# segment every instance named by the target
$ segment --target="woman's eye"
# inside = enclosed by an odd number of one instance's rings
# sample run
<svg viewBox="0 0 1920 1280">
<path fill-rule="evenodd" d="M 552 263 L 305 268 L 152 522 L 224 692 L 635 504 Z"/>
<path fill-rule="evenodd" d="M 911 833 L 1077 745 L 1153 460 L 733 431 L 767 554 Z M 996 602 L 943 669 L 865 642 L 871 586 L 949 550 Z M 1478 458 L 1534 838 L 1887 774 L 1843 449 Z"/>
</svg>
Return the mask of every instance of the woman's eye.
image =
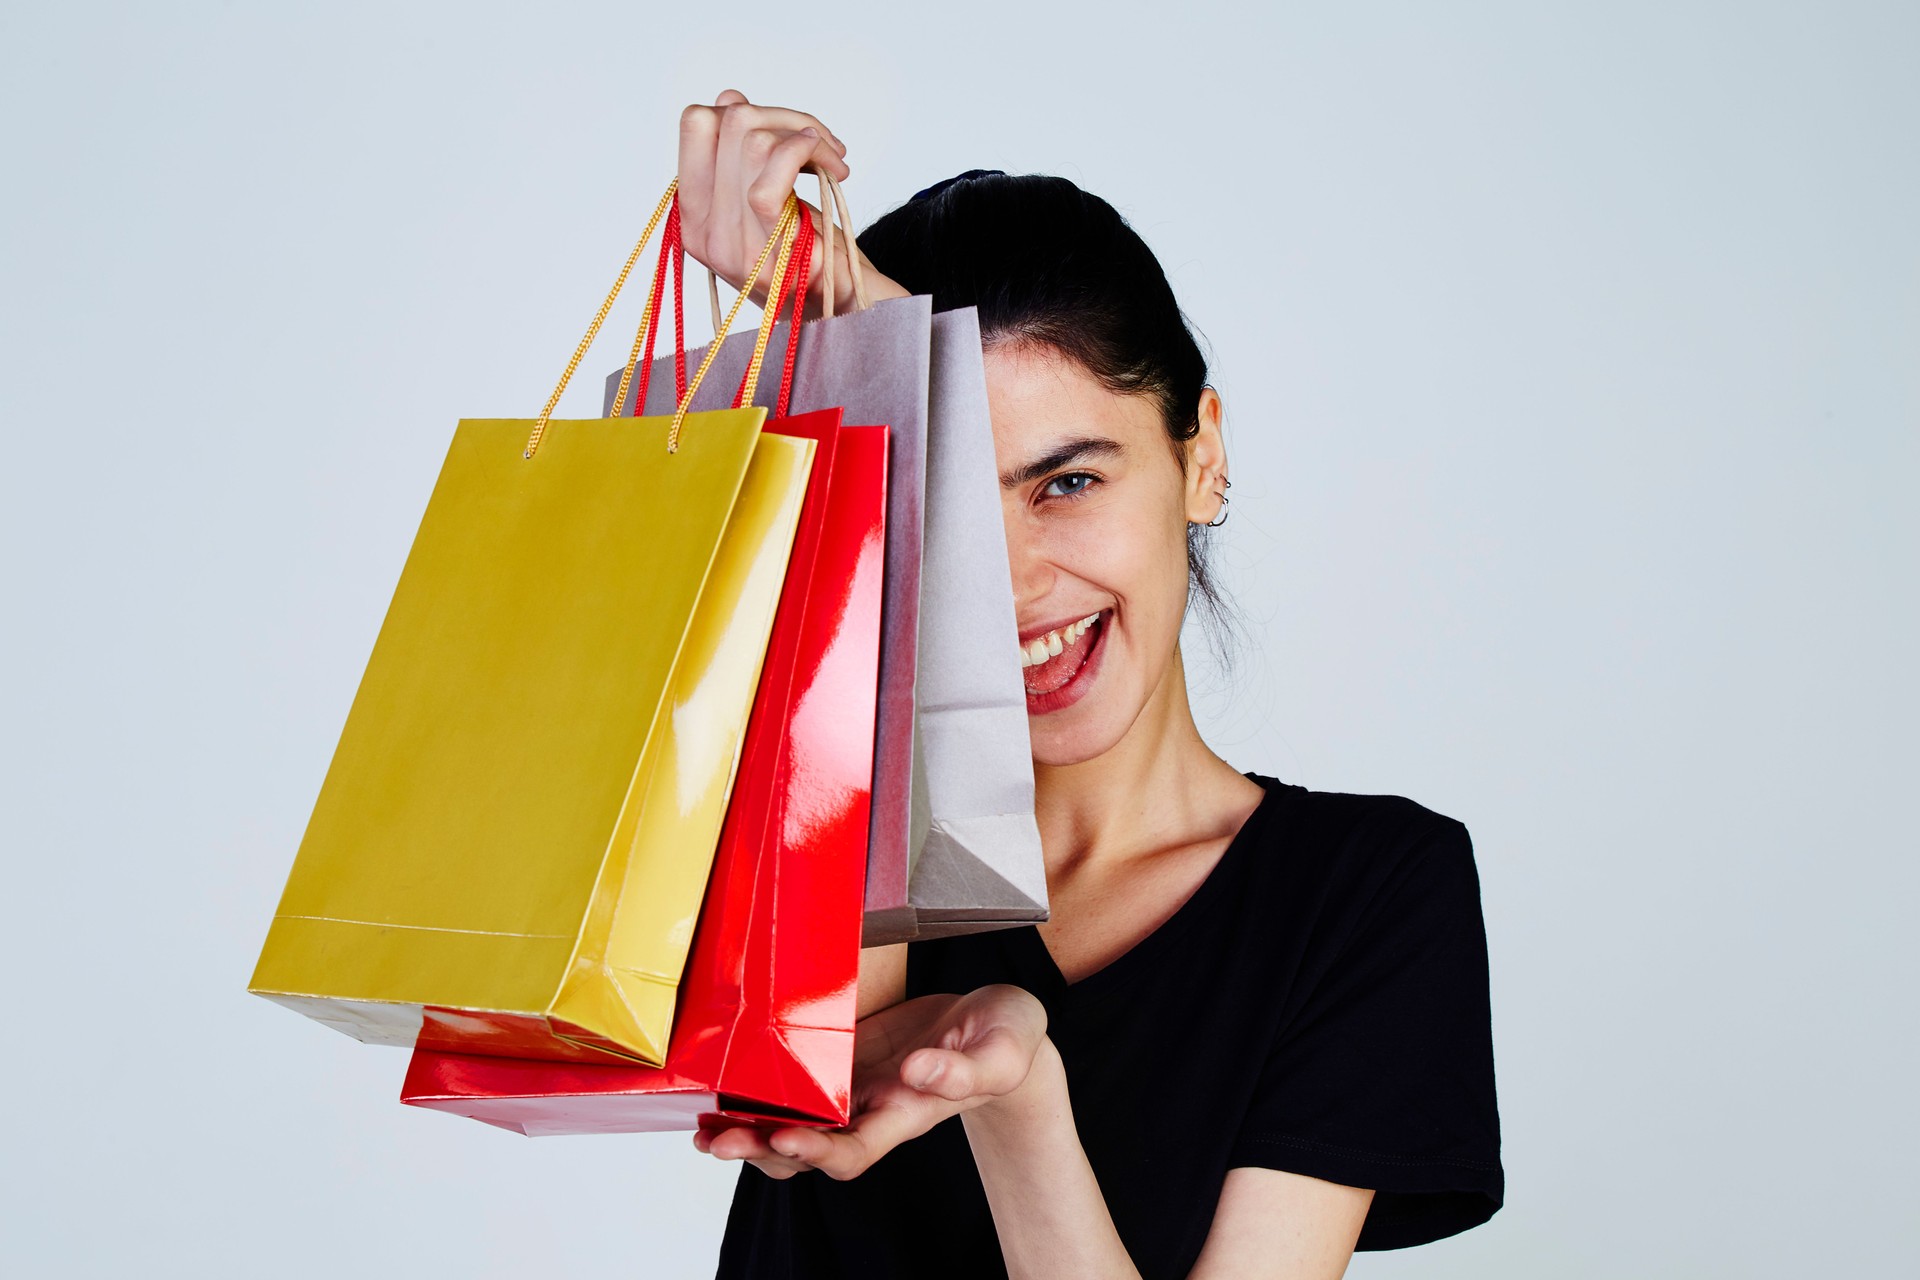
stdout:
<svg viewBox="0 0 1920 1280">
<path fill-rule="evenodd" d="M 1069 473 L 1053 478 L 1044 485 L 1042 492 L 1050 496 L 1071 498 L 1077 496 L 1091 486 L 1095 481 L 1095 477 L 1087 473 Z"/>
</svg>

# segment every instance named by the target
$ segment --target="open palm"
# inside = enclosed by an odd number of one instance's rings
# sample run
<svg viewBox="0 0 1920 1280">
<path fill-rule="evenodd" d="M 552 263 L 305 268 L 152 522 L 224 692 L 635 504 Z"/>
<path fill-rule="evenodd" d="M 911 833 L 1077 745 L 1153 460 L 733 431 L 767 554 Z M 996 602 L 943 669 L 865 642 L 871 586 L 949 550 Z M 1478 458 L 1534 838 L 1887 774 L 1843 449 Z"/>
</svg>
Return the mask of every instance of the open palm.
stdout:
<svg viewBox="0 0 1920 1280">
<path fill-rule="evenodd" d="M 1046 1035 L 1046 1013 L 1036 998 L 1021 988 L 1002 984 L 980 988 L 965 995 L 931 995 L 909 1000 L 860 1020 L 857 1030 L 850 1124 L 840 1129 L 781 1128 L 769 1134 L 748 1128 L 702 1129 L 694 1138 L 698 1148 L 723 1159 L 747 1159 L 776 1179 L 816 1168 L 839 1180 L 858 1176 L 894 1147 L 924 1133 L 946 1119 L 1011 1093 L 1026 1080 Z"/>
</svg>

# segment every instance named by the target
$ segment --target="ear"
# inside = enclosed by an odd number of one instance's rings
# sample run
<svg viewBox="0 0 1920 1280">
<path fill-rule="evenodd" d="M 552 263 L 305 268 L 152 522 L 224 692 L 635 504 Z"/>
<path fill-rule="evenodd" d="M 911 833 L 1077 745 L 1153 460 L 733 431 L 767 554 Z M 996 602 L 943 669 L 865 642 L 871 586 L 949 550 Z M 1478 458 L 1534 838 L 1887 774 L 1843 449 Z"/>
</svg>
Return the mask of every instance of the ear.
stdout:
<svg viewBox="0 0 1920 1280">
<path fill-rule="evenodd" d="M 1197 410 L 1198 429 L 1194 437 L 1184 442 L 1187 462 L 1184 495 L 1188 523 L 1206 523 L 1218 517 L 1227 481 L 1227 462 L 1222 431 L 1223 404 L 1216 390 L 1210 386 L 1203 388 Z"/>
</svg>

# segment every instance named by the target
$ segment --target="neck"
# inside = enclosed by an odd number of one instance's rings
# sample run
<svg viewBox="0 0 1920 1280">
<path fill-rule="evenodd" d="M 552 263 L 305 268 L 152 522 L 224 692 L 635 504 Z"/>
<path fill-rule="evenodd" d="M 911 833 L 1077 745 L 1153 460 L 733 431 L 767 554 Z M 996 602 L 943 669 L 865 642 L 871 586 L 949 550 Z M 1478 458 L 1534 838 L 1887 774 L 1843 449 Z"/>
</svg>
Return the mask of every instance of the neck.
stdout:
<svg viewBox="0 0 1920 1280">
<path fill-rule="evenodd" d="M 1249 785 L 1246 779 L 1209 749 L 1201 738 L 1191 715 L 1181 653 L 1176 645 L 1170 664 L 1138 718 L 1119 742 L 1102 755 L 1068 766 L 1035 765 L 1036 815 L 1050 875 L 1089 863 L 1115 861 L 1185 841 L 1196 828 L 1206 828 L 1221 810 L 1222 797 Z"/>
</svg>

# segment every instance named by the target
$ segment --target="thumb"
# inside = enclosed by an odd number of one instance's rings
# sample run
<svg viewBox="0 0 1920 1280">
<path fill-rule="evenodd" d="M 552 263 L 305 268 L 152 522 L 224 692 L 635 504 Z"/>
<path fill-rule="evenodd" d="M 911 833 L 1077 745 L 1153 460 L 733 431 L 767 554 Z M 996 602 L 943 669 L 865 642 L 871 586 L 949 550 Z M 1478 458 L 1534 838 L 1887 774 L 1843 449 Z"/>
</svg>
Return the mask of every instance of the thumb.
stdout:
<svg viewBox="0 0 1920 1280">
<path fill-rule="evenodd" d="M 1016 1037 L 1002 1029 L 994 1029 L 964 1050 L 924 1048 L 915 1051 L 902 1062 L 901 1079 L 914 1089 L 955 1102 L 1012 1091 L 1023 1080 L 1031 1064 L 1031 1054 L 1023 1054 Z"/>
</svg>

